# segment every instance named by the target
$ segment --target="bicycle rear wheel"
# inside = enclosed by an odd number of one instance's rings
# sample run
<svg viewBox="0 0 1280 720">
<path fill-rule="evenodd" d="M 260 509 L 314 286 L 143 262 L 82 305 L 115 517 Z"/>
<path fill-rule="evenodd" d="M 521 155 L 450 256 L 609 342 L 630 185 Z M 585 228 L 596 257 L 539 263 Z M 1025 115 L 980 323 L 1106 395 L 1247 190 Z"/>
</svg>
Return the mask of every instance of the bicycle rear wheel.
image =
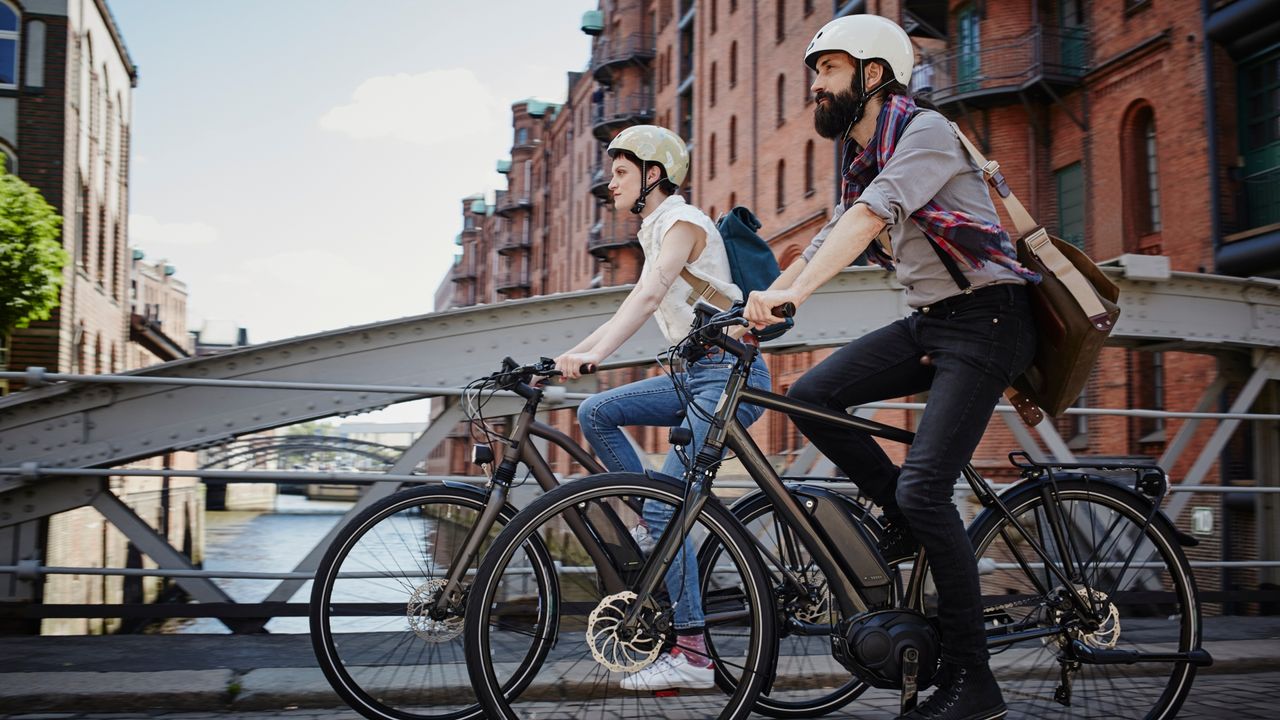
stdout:
<svg viewBox="0 0 1280 720">
<path fill-rule="evenodd" d="M 451 565 L 458 561 L 467 532 L 478 521 L 487 497 L 473 490 L 435 485 L 403 490 L 372 505 L 341 530 L 328 549 L 317 570 L 311 597 L 311 640 L 320 667 L 339 696 L 366 718 L 405 720 L 470 720 L 483 717 L 466 672 L 462 637 L 465 596 L 454 601 L 446 618 L 435 620 L 426 613 L 442 590 Z M 531 544 L 522 555 L 529 594 L 544 600 L 533 607 L 544 608 L 555 591 L 551 568 L 540 548 Z M 531 643 L 522 656 L 512 659 L 517 666 L 509 679 L 514 686 L 531 676 L 549 648 L 549 643 Z M 515 511 L 504 509 L 478 552 L 482 554 Z M 530 622 L 543 630 L 555 619 L 542 610 Z"/>
<path fill-rule="evenodd" d="M 1201 618 L 1194 577 L 1170 524 L 1159 514 L 1147 525 L 1152 506 L 1145 497 L 1103 480 L 1076 478 L 1056 481 L 1065 544 L 1055 542 L 1045 482 L 1019 486 L 1002 499 L 1015 521 L 1029 537 L 1046 550 L 1052 563 L 1061 568 L 1066 561 L 1077 568 L 1082 584 L 1080 595 L 1093 609 L 1094 619 L 1082 618 L 1072 609 L 1067 592 L 1006 517 L 989 510 L 976 520 L 970 531 L 977 555 L 989 637 L 1014 631 L 1058 627 L 1059 634 L 992 649 L 992 668 L 1003 689 L 1010 717 L 1061 718 L 1172 718 L 1191 688 L 1196 668 L 1188 662 L 1141 662 L 1134 664 L 1092 664 L 1073 661 L 1070 644 L 1075 639 L 1094 647 L 1152 653 L 1191 650 L 1200 646 Z"/>
<path fill-rule="evenodd" d="M 771 597 L 762 565 L 734 518 L 715 499 L 707 502 L 690 536 L 696 546 L 712 536 L 725 547 L 725 561 L 717 567 L 717 581 L 738 590 L 733 596 L 717 596 L 713 604 L 705 604 L 708 635 L 721 651 L 718 658 L 747 680 L 726 694 L 707 679 L 708 688 L 680 688 L 676 694 L 622 689 L 625 673 L 650 666 L 675 643 L 672 601 L 663 584 L 642 608 L 638 627 L 632 630 L 619 621 L 636 603 L 634 591 L 641 567 L 610 562 L 621 578 L 621 587 L 605 588 L 583 540 L 570 528 L 581 516 L 589 520 L 593 539 L 612 559 L 640 552 L 628 531 L 641 523 L 636 500 L 663 503 L 679 510 L 686 487 L 680 483 L 627 472 L 586 477 L 551 491 L 520 512 L 494 542 L 477 573 L 466 613 L 467 660 L 478 698 L 491 718 L 723 718 L 746 718 L 773 660 L 774 622 Z M 509 585 L 520 548 L 532 541 L 542 541 L 555 565 L 561 590 L 555 612 L 560 632 L 558 638 L 543 638 L 519 605 L 519 595 Z M 500 691 L 512 671 L 510 658 L 526 655 L 530 644 L 546 639 L 557 643 L 536 678 L 518 698 Z"/>
</svg>

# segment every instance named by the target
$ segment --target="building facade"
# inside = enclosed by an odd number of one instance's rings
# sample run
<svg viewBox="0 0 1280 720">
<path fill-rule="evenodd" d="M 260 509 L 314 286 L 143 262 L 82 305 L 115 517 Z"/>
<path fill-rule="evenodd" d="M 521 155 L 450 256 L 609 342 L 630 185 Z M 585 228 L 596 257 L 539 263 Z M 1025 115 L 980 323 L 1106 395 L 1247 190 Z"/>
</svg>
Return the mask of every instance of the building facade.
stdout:
<svg viewBox="0 0 1280 720">
<path fill-rule="evenodd" d="M 587 70 L 571 73 L 564 105 L 514 104 L 512 160 L 500 162 L 510 181 L 492 206 L 475 197 L 463 200 L 464 228 L 457 265 L 440 289 L 450 307 L 635 281 L 642 266 L 633 217 L 600 204 L 609 175 L 604 146 L 624 126 L 654 121 L 687 139 L 693 159 L 687 196 L 711 215 L 745 204 L 765 222 L 761 232 L 784 267 L 799 256 L 838 198 L 837 148 L 813 132 L 810 74 L 801 57 L 812 35 L 835 16 L 876 12 L 903 24 L 918 48 L 911 89 L 939 106 L 1001 167 L 1012 188 L 1038 221 L 1103 262 L 1127 253 L 1167 256 L 1173 270 L 1280 278 L 1280 28 L 1264 0 L 1094 0 L 816 2 L 807 0 L 613 0 L 584 16 L 582 29 L 595 38 Z M 1190 411 L 1216 377 L 1247 378 L 1249 358 L 1178 351 L 1175 345 L 1107 348 L 1079 406 Z M 1174 436 L 1164 419 L 1068 415 L 1057 422 L 1059 432 L 1078 455 L 1117 457 L 1160 456 Z M 1259 483 L 1250 427 L 1243 428 L 1207 482 Z M 802 442 L 786 418 L 768 412 L 751 431 L 782 467 Z M 1012 475 L 1005 454 L 1017 444 L 1005 422 L 993 420 L 974 464 L 996 478 Z M 1254 504 L 1196 498 L 1211 507 L 1248 558 L 1255 514 Z M 785 392 L 824 352 L 771 355 L 775 391 Z M 467 472 L 463 449 L 442 447 L 433 460 L 436 471 Z M 637 438 L 651 453 L 665 450 L 665 433 L 644 430 Z M 1196 550 L 1200 558 L 1231 559 L 1215 537 Z M 882 410 L 876 419 L 913 427 L 913 412 Z M 636 379 L 643 370 L 604 373 L 602 385 Z M 1172 475 L 1184 475 L 1196 453 L 1186 451 Z M 571 413 L 561 413 L 555 424 L 576 434 Z M 1220 403 L 1227 405 L 1241 383 L 1231 380 Z M 556 470 L 574 472 L 568 458 L 554 457 Z M 1193 449 L 1207 441 L 1207 426 L 1191 440 Z M 1254 410 L 1275 411 L 1270 395 Z"/>
</svg>

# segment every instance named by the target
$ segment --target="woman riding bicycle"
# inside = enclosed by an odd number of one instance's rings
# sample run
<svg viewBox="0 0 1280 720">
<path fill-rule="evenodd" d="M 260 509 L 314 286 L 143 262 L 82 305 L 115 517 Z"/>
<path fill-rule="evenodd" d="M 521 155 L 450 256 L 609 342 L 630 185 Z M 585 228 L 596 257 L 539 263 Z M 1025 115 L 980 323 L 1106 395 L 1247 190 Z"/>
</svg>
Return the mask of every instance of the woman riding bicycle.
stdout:
<svg viewBox="0 0 1280 720">
<path fill-rule="evenodd" d="M 643 125 L 624 129 L 607 148 L 613 164 L 609 188 L 616 210 L 627 209 L 643 218 L 638 237 L 645 259 L 644 272 L 615 315 L 569 351 L 556 358 L 556 366 L 569 380 L 578 376 L 582 366 L 596 366 L 612 354 L 652 316 L 669 342 L 676 345 L 686 336 L 695 317 L 690 302 L 700 297 L 723 307 L 742 298 L 742 292 L 733 284 L 723 240 L 709 216 L 685 202 L 678 190 L 689 168 L 689 154 L 679 135 L 659 126 Z M 624 426 L 687 426 L 694 437 L 686 452 L 693 457 L 710 427 L 704 417 L 710 417 L 726 383 L 733 359 L 717 351 L 687 363 L 677 379 L 701 411 L 687 408 L 689 400 L 667 377 L 656 377 L 604 391 L 583 402 L 577 413 L 584 435 L 604 465 L 614 472 L 643 472 L 643 463 L 620 428 Z M 706 652 L 697 562 L 689 539 L 667 573 L 667 588 L 674 605 L 677 644 L 670 654 L 621 681 L 626 690 L 661 690 L 679 687 L 706 689 L 714 685 L 714 672 Z M 670 506 L 646 502 L 644 517 L 650 537 L 659 537 L 670 519 Z M 756 359 L 748 383 L 767 390 L 771 382 L 764 359 Z M 661 472 L 679 478 L 685 474 L 684 462 L 673 447 L 666 458 Z M 739 422 L 748 427 L 763 409 L 745 405 L 738 412 Z"/>
</svg>

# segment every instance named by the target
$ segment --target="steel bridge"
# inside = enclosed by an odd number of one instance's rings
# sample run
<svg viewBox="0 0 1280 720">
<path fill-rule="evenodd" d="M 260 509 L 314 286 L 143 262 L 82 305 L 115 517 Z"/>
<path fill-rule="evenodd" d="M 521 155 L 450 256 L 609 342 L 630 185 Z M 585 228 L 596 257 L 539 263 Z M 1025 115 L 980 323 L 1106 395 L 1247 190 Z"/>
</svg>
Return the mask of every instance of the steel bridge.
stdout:
<svg viewBox="0 0 1280 720">
<path fill-rule="evenodd" d="M 614 313 L 629 288 L 617 287 L 483 305 L 348 328 L 234 350 L 214 356 L 184 359 L 115 376 L 49 375 L 38 369 L 6 375 L 26 380 L 29 389 L 0 399 L 0 603 L 31 602 L 43 574 L 69 570 L 41 567 L 40 519 L 85 505 L 94 507 L 160 568 L 139 573 L 170 576 L 197 601 L 225 606 L 232 599 L 107 488 L 109 476 L 198 476 L 240 482 L 350 482 L 370 485 L 348 517 L 407 483 L 438 479 L 413 472 L 462 417 L 458 389 L 502 357 L 533 358 L 573 344 Z M 1184 511 L 1194 491 L 1232 491 L 1202 484 L 1241 421 L 1253 421 L 1259 487 L 1252 488 L 1259 513 L 1261 564 L 1276 572 L 1280 542 L 1280 445 L 1276 431 L 1280 353 L 1280 281 L 1170 271 L 1166 257 L 1123 255 L 1105 268 L 1120 286 L 1123 311 L 1112 344 L 1140 349 L 1211 354 L 1247 371 L 1240 392 L 1226 413 L 1205 412 L 1217 405 L 1230 379 L 1224 372 L 1205 388 L 1193 413 L 1081 408 L 1085 414 L 1122 414 L 1187 418 L 1158 461 L 1169 468 L 1191 447 L 1192 438 L 1206 424 L 1214 427 L 1166 508 L 1175 517 Z M 135 470 L 124 465 L 168 452 L 223 447 L 242 435 L 321 418 L 356 413 L 428 397 L 442 399 L 445 411 L 407 449 L 395 449 L 385 473 L 323 474 L 225 470 Z M 776 353 L 839 346 L 910 312 L 900 285 L 880 269 L 854 268 L 841 273 L 809 300 L 794 331 L 768 347 Z M 1024 448 L 1034 456 L 1070 461 L 1073 454 L 1048 420 L 1029 431 L 1006 405 L 1000 414 Z M 650 323 L 617 353 L 605 369 L 650 363 L 666 344 Z M 326 536 L 293 571 L 270 576 L 282 580 L 264 604 L 284 604 L 310 575 L 329 540 Z M 579 381 L 548 397 L 548 409 L 576 405 L 586 384 Z M 791 467 L 812 469 L 817 454 L 810 446 Z"/>
</svg>

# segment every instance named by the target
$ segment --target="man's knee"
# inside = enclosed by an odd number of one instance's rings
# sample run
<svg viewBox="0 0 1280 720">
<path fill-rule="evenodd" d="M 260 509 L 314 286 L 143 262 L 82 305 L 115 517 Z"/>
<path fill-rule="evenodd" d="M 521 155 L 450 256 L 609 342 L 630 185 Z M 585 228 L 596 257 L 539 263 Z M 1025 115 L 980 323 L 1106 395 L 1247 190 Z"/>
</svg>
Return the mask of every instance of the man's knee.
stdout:
<svg viewBox="0 0 1280 720">
<path fill-rule="evenodd" d="M 895 499 L 901 511 L 909 517 L 914 514 L 927 512 L 952 503 L 954 478 L 933 477 L 914 472 L 905 467 L 900 472 L 895 492 Z"/>
</svg>

